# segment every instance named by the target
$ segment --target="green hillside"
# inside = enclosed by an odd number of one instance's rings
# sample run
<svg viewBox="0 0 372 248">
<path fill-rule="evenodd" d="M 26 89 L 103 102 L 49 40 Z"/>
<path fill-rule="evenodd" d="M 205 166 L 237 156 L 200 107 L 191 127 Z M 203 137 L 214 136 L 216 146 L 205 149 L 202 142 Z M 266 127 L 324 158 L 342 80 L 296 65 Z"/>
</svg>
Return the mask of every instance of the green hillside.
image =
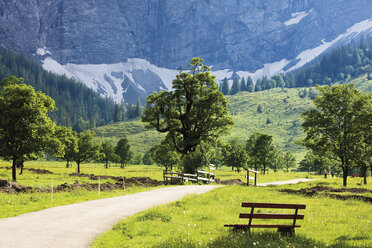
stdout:
<svg viewBox="0 0 372 248">
<path fill-rule="evenodd" d="M 273 136 L 274 142 L 283 151 L 291 150 L 295 152 L 300 152 L 301 148 L 293 143 L 302 137 L 301 122 L 301 113 L 309 108 L 313 106 L 309 98 L 300 98 L 299 93 L 304 88 L 296 89 L 284 89 L 276 88 L 274 89 L 252 93 L 246 92 L 242 92 L 233 96 L 228 96 L 230 111 L 235 123 L 230 135 L 227 139 L 232 138 L 237 138 L 242 141 L 246 141 L 253 132 L 260 132 L 269 134 Z M 257 112 L 260 105 L 263 113 Z"/>
<path fill-rule="evenodd" d="M 230 102 L 229 106 L 230 112 L 234 120 L 235 124 L 229 136 L 222 138 L 226 140 L 236 137 L 242 141 L 246 141 L 251 133 L 257 131 L 272 134 L 275 142 L 281 149 L 288 150 L 299 151 L 299 147 L 293 144 L 293 141 L 299 139 L 301 135 L 300 118 L 300 113 L 311 106 L 311 102 L 309 98 L 300 98 L 298 92 L 302 89 L 286 89 L 282 90 L 278 88 L 254 93 L 244 92 L 239 93 L 233 96 L 227 96 Z M 126 136 L 128 139 L 133 149 L 137 153 L 144 153 L 152 147 L 155 143 L 160 141 L 163 135 L 153 130 L 146 130 L 144 123 L 138 120 L 127 122 L 121 122 L 92 129 L 96 132 L 97 140 L 109 140 L 116 144 L 119 139 Z M 258 104 L 262 106 L 262 113 L 257 113 Z M 268 118 L 272 123 L 266 124 Z"/>
<path fill-rule="evenodd" d="M 253 132 L 260 132 L 267 133 L 273 136 L 275 144 L 283 151 L 293 151 L 300 159 L 305 153 L 305 149 L 293 143 L 301 138 L 303 134 L 301 126 L 301 113 L 313 106 L 310 97 L 301 98 L 299 93 L 308 88 L 287 88 L 283 89 L 277 88 L 258 92 L 241 92 L 235 95 L 230 96 L 226 96 L 229 100 L 229 107 L 231 116 L 234 120 L 235 124 L 229 136 L 222 137 L 225 141 L 236 137 L 244 143 Z M 122 137 L 127 137 L 134 152 L 143 154 L 147 151 L 164 136 L 153 130 L 145 130 L 145 124 L 138 119 L 131 121 L 121 122 L 92 129 L 96 132 L 97 140 L 110 140 L 115 144 Z M 365 75 L 352 81 L 362 90 L 367 91 L 372 91 L 372 80 L 367 81 L 367 76 Z M 257 109 L 260 104 L 263 113 L 258 113 Z"/>
<path fill-rule="evenodd" d="M 140 121 L 142 120 L 136 119 L 136 120 L 120 122 L 92 129 L 96 134 L 96 140 L 101 141 L 106 140 L 111 141 L 115 146 L 120 138 L 127 137 L 130 144 L 131 148 L 134 153 L 140 153 L 144 154 L 146 152 L 155 144 L 161 140 L 164 135 L 159 133 L 154 130 L 148 130 L 145 128 L 145 124 Z"/>
</svg>

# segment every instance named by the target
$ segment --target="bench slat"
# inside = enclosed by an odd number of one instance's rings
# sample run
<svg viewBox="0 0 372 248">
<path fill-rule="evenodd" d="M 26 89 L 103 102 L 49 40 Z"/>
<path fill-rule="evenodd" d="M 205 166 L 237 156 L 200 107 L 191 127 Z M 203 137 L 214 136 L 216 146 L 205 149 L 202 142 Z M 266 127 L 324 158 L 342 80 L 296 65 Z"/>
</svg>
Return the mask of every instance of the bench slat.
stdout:
<svg viewBox="0 0 372 248">
<path fill-rule="evenodd" d="M 306 209 L 306 205 L 302 204 L 289 204 L 271 203 L 260 203 L 246 202 L 242 202 L 241 208 L 242 207 L 247 207 L 264 208 L 273 208 L 290 209 L 296 209 L 297 206 L 298 208 L 299 209 Z"/>
<path fill-rule="evenodd" d="M 262 214 L 254 213 L 256 214 L 252 214 L 252 218 L 259 219 L 294 219 L 295 217 L 295 215 L 293 214 Z M 250 218 L 251 214 L 249 213 L 240 213 L 239 218 Z M 304 215 L 302 214 L 297 214 L 296 219 L 304 219 Z"/>
<path fill-rule="evenodd" d="M 302 227 L 299 225 L 294 225 L 296 226 L 290 225 L 263 225 L 253 224 L 252 223 L 251 228 L 277 228 L 282 227 L 286 228 L 297 227 Z M 225 227 L 229 227 L 242 228 L 248 228 L 249 225 L 247 224 L 227 224 L 223 226 Z"/>
</svg>

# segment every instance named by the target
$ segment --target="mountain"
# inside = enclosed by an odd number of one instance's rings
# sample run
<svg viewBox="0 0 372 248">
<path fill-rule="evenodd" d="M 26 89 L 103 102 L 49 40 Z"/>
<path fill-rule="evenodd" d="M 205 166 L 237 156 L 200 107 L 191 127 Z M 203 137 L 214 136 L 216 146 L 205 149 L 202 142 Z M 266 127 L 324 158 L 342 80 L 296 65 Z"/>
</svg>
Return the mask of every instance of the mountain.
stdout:
<svg viewBox="0 0 372 248">
<path fill-rule="evenodd" d="M 19 1 L 0 0 L 0 46 L 25 53 L 42 63 L 46 69 L 73 77 L 103 94 L 110 95 L 118 102 L 124 100 L 132 104 L 139 95 L 143 101 L 145 96 L 153 91 L 168 88 L 179 67 L 183 67 L 195 56 L 205 58 L 205 64 L 212 66 L 218 80 L 235 75 L 242 77 L 251 76 L 254 80 L 265 75 L 270 76 L 277 73 L 297 69 L 316 58 L 328 49 L 358 38 L 362 34 L 369 34 L 372 29 L 372 0 L 257 0 L 249 1 L 231 0 L 227 1 L 193 0 L 186 1 L 170 0 L 144 0 L 128 1 L 106 0 L 87 1 L 57 0 L 43 1 L 39 0 Z"/>
</svg>

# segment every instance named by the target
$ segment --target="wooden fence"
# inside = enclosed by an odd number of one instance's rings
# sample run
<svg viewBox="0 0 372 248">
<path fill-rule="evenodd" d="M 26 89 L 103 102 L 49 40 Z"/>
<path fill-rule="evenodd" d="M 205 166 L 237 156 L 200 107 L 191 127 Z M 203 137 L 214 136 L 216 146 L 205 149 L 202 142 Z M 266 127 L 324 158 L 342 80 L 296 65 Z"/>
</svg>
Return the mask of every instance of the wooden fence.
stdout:
<svg viewBox="0 0 372 248">
<path fill-rule="evenodd" d="M 163 171 L 163 177 L 164 183 L 177 182 L 203 182 L 205 183 L 214 182 L 215 176 L 214 174 L 209 172 L 198 170 L 196 174 L 191 174 L 175 172 L 164 170 Z"/>
<path fill-rule="evenodd" d="M 247 181 L 247 186 L 249 186 L 249 180 L 254 180 L 254 186 L 258 185 L 257 184 L 257 177 L 258 171 L 253 170 L 249 169 L 247 169 L 247 177 L 246 175 Z M 254 177 L 250 177 L 249 174 L 250 172 L 254 173 Z"/>
</svg>

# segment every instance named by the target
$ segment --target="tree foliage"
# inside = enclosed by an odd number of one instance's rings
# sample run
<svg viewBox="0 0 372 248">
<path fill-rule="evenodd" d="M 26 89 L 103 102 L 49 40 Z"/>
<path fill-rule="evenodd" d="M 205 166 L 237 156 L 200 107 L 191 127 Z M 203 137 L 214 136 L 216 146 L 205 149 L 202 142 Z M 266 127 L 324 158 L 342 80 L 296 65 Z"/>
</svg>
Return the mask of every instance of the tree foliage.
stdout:
<svg viewBox="0 0 372 248">
<path fill-rule="evenodd" d="M 125 164 L 129 163 L 132 158 L 133 154 L 130 149 L 130 146 L 127 138 L 125 137 L 119 140 L 115 148 L 115 154 L 119 157 L 119 161 L 121 165 L 121 168 L 125 168 Z"/>
<path fill-rule="evenodd" d="M 78 152 L 77 151 L 77 133 L 75 132 L 70 128 L 62 126 L 57 126 L 56 132 L 55 133 L 56 137 L 60 140 L 63 150 L 63 152 L 64 153 L 55 155 L 57 158 L 61 158 L 67 161 L 66 165 L 67 169 L 69 166 L 69 162 L 73 160 L 74 153 Z"/>
<path fill-rule="evenodd" d="M 287 152 L 283 153 L 283 164 L 287 171 L 287 172 L 290 170 L 288 169 L 296 166 L 296 160 L 292 152 L 288 151 L 290 152 Z"/>
<path fill-rule="evenodd" d="M 77 146 L 75 152 L 73 152 L 72 160 L 76 162 L 78 170 L 78 173 L 80 173 L 80 164 L 83 163 L 90 161 L 96 158 L 99 152 L 99 147 L 98 145 L 94 143 L 93 139 L 96 133 L 88 131 L 84 131 L 84 132 L 77 134 Z"/>
<path fill-rule="evenodd" d="M 317 89 L 320 93 L 313 102 L 316 107 L 302 113 L 303 121 L 302 127 L 306 135 L 302 142 L 303 145 L 317 153 L 324 153 L 328 151 L 333 155 L 338 158 L 339 164 L 343 172 L 343 185 L 347 186 L 347 177 L 350 170 L 364 154 L 362 147 L 368 145 L 365 142 L 370 135 L 372 124 L 372 105 L 371 103 L 372 93 L 361 93 L 353 84 L 334 86 L 331 88 L 327 86 L 323 87 L 318 86 Z"/>
<path fill-rule="evenodd" d="M 147 97 L 147 106 L 142 117 L 142 121 L 147 122 L 147 128 L 154 128 L 159 132 L 167 134 L 166 138 L 171 144 L 177 152 L 181 154 L 183 158 L 196 151 L 201 142 L 212 144 L 222 135 L 226 134 L 233 123 L 232 119 L 228 115 L 228 110 L 227 106 L 228 102 L 215 84 L 215 77 L 210 74 L 210 68 L 202 64 L 202 59 L 194 57 L 188 66 L 189 72 L 181 72 L 172 83 L 174 91 L 164 91 L 159 93 L 155 93 Z M 189 168 L 192 172 L 197 168 Z"/>
<path fill-rule="evenodd" d="M 222 93 L 225 95 L 229 95 L 230 91 L 229 86 L 228 79 L 225 77 L 223 80 L 221 88 L 222 88 Z"/>
<path fill-rule="evenodd" d="M 249 161 L 248 155 L 243 144 L 242 144 L 237 140 L 230 140 L 230 141 L 224 148 L 224 157 L 223 161 L 226 166 L 231 166 L 233 170 L 235 168 L 237 172 L 239 172 L 247 167 L 248 159 Z"/>
<path fill-rule="evenodd" d="M 174 165 L 175 167 L 179 162 L 180 158 L 180 154 L 179 153 L 175 151 L 174 147 L 170 145 L 172 143 L 165 141 L 155 145 L 151 148 L 150 152 L 152 160 L 157 164 L 165 167 L 166 170 L 172 170 Z"/>
<path fill-rule="evenodd" d="M 105 168 L 107 169 L 109 165 L 109 162 L 115 161 L 117 156 L 115 153 L 115 149 L 111 142 L 107 141 L 103 141 L 100 147 L 100 155 L 99 159 L 100 161 L 105 163 Z"/>
<path fill-rule="evenodd" d="M 233 83 L 231 89 L 230 94 L 233 95 L 237 94 L 239 92 L 240 92 L 241 87 L 240 84 L 240 83 L 238 78 L 234 78 L 233 81 Z"/>
<path fill-rule="evenodd" d="M 56 127 L 55 123 L 48 117 L 48 113 L 56 109 L 53 99 L 41 92 L 36 92 L 33 87 L 23 84 L 23 80 L 15 77 L 9 77 L 2 81 L 2 89 L 0 92 L 0 155 L 4 158 L 12 161 L 12 178 L 16 182 L 16 168 L 18 160 L 45 150 L 48 148 L 54 148 L 56 151 L 60 145 L 59 141 L 54 135 Z"/>
<path fill-rule="evenodd" d="M 277 156 L 276 148 L 273 143 L 272 135 L 264 134 L 256 132 L 251 135 L 247 141 L 246 145 L 246 149 L 249 156 L 249 162 L 250 166 L 254 166 L 255 170 L 261 169 L 265 172 L 268 167 L 276 160 L 276 154 Z"/>
</svg>

